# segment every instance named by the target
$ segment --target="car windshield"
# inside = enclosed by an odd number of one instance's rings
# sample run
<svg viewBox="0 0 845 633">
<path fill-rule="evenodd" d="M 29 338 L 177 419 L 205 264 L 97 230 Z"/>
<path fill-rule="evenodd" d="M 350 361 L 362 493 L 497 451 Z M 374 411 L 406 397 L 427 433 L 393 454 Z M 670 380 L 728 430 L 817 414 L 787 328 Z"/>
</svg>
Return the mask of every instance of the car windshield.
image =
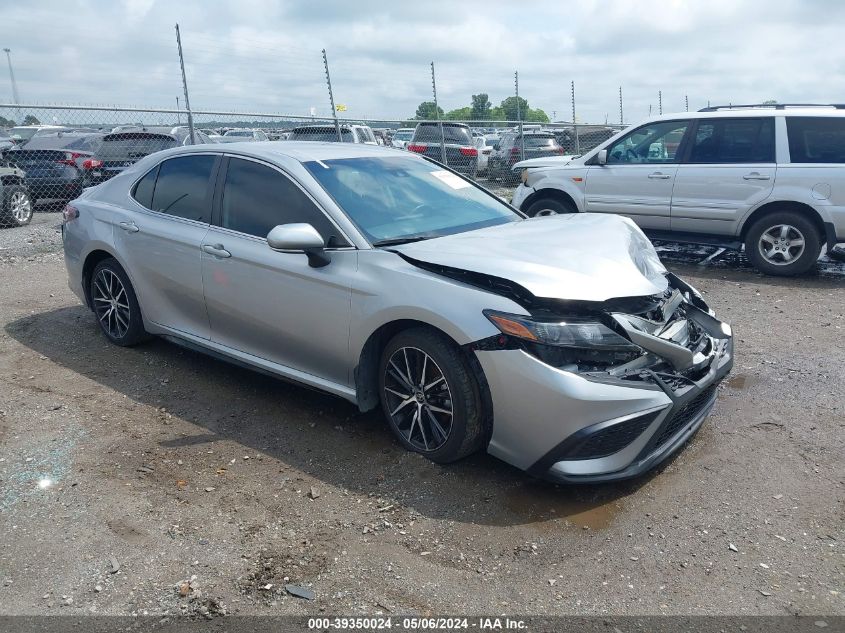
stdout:
<svg viewBox="0 0 845 633">
<path fill-rule="evenodd" d="M 249 131 L 227 131 L 225 136 L 240 137 L 250 137 L 254 134 Z"/>
<path fill-rule="evenodd" d="M 520 216 L 507 205 L 465 179 L 430 162 L 416 157 L 397 156 L 393 157 L 367 157 L 305 162 L 305 167 L 370 241 L 375 244 L 385 241 L 443 236 L 520 220 Z"/>
<path fill-rule="evenodd" d="M 409 140 L 412 138 L 413 134 L 412 132 L 399 132 L 394 135 L 394 139 L 403 140 Z"/>
<path fill-rule="evenodd" d="M 333 127 L 326 127 L 322 128 L 307 128 L 294 130 L 290 136 L 290 140 L 316 141 L 331 142 L 337 142 L 337 130 Z M 352 142 L 352 132 L 348 129 L 342 129 L 342 135 L 344 142 Z"/>
</svg>

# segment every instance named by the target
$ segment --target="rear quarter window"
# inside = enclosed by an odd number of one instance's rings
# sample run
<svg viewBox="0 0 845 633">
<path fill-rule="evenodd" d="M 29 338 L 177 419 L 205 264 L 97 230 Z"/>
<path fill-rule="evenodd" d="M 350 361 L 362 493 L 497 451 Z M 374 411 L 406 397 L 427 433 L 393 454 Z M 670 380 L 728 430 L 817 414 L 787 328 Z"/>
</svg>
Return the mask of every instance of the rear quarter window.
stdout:
<svg viewBox="0 0 845 633">
<path fill-rule="evenodd" d="M 845 117 L 786 117 L 787 133 L 790 152 L 791 163 L 845 163 Z"/>
</svg>

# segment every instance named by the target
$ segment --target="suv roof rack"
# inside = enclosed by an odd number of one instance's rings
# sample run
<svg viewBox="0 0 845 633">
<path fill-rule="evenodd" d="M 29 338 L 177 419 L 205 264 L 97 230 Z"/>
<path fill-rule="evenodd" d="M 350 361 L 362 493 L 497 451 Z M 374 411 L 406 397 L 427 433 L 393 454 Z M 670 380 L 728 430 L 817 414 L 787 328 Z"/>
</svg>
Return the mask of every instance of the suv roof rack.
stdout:
<svg viewBox="0 0 845 633">
<path fill-rule="evenodd" d="M 796 107 L 797 108 L 824 108 L 845 109 L 845 104 L 823 104 L 801 103 L 779 103 L 773 104 L 761 103 L 759 104 L 735 104 L 711 106 L 700 109 L 699 112 L 713 112 L 721 110 L 741 109 L 768 108 L 780 110 Z"/>
</svg>

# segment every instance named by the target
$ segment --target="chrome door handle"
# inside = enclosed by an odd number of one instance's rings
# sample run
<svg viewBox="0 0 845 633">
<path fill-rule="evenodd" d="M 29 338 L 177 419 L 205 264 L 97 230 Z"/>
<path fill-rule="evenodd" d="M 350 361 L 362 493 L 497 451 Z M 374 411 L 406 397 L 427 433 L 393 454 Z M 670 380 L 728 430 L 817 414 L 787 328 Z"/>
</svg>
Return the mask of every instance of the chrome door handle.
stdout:
<svg viewBox="0 0 845 633">
<path fill-rule="evenodd" d="M 207 253 L 216 257 L 221 258 L 226 258 L 231 257 L 231 253 L 225 249 L 222 244 L 202 244 L 202 250 Z"/>
<path fill-rule="evenodd" d="M 672 178 L 670 174 L 664 174 L 660 172 L 655 172 L 651 174 L 649 174 L 648 178 L 653 179 L 668 179 Z"/>
<path fill-rule="evenodd" d="M 119 226 L 125 231 L 131 233 L 137 233 L 140 229 L 134 222 L 130 221 L 123 221 L 119 222 Z"/>
<path fill-rule="evenodd" d="M 744 175 L 742 179 L 749 180 L 769 180 L 770 176 L 767 174 L 761 174 L 757 172 L 751 172 L 751 173 Z"/>
</svg>

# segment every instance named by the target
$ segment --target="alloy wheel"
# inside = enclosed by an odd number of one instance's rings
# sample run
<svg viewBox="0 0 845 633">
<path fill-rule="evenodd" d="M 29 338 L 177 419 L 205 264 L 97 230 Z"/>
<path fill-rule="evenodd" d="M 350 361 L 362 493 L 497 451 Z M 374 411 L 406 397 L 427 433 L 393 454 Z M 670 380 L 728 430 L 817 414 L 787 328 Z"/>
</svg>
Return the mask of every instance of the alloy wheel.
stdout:
<svg viewBox="0 0 845 633">
<path fill-rule="evenodd" d="M 451 391 L 444 374 L 431 356 L 416 347 L 402 347 L 395 351 L 389 359 L 385 369 L 384 384 L 385 396 L 391 421 L 407 441 L 421 452 L 435 451 L 446 443 L 451 432 L 454 414 Z"/>
<path fill-rule="evenodd" d="M 558 215 L 558 212 L 552 209 L 542 209 L 537 212 L 534 217 L 542 217 L 549 216 Z"/>
<path fill-rule="evenodd" d="M 26 223 L 32 215 L 32 205 L 29 197 L 24 191 L 15 191 L 11 197 L 9 203 L 11 214 L 18 223 Z"/>
<path fill-rule="evenodd" d="M 805 249 L 805 242 L 804 235 L 794 226 L 787 224 L 779 224 L 769 228 L 761 234 L 758 243 L 759 252 L 766 261 L 773 265 L 782 266 L 790 264 L 802 256 Z"/>
<path fill-rule="evenodd" d="M 103 268 L 98 273 L 93 283 L 92 296 L 95 312 L 102 326 L 112 338 L 120 339 L 125 336 L 129 328 L 131 312 L 125 287 L 119 277 L 111 269 Z"/>
</svg>

